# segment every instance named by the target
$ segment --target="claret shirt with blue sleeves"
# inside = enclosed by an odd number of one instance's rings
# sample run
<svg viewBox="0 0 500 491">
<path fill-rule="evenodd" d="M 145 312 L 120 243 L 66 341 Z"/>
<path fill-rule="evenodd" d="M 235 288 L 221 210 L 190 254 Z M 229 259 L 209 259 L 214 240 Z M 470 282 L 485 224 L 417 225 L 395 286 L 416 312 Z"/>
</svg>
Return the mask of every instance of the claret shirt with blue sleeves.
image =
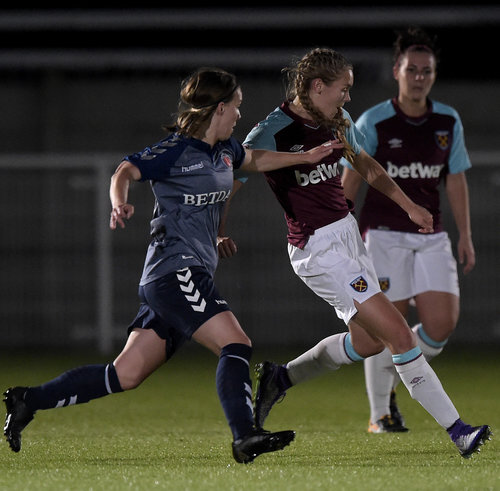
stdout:
<svg viewBox="0 0 500 491">
<path fill-rule="evenodd" d="M 339 161 L 343 154 L 343 149 L 336 149 L 317 164 L 300 164 L 263 173 L 267 181 L 284 211 L 288 230 L 287 238 L 289 243 L 303 249 L 313 231 L 343 218 L 349 213 L 350 207 L 346 201 L 341 182 Z M 316 124 L 297 115 L 290 108 L 290 101 L 285 101 L 253 128 L 244 141 L 244 145 L 250 148 L 289 152 L 302 152 L 310 149 L 336 137 L 335 131 Z M 342 109 L 344 118 L 349 121 L 349 126 L 346 130 L 346 138 L 357 155 L 362 151 L 358 141 L 364 137 L 354 125 L 348 112 Z"/>
<path fill-rule="evenodd" d="M 233 169 L 239 168 L 244 161 L 245 151 L 241 144 L 233 137 L 225 141 L 219 142 L 213 147 L 203 141 L 174 133 L 153 146 L 124 158 L 135 166 L 141 171 L 141 181 L 150 181 L 155 198 L 155 204 L 151 227 L 152 239 L 148 249 L 140 284 L 144 285 L 169 273 L 191 266 L 204 266 L 211 275 L 214 275 L 218 260 L 216 241 L 222 210 L 232 190 L 233 182 Z"/>
<path fill-rule="evenodd" d="M 449 174 L 461 173 L 472 166 L 465 146 L 462 122 L 456 110 L 445 104 L 431 100 L 427 100 L 428 110 L 422 117 L 414 118 L 403 113 L 394 98 L 378 104 L 364 112 L 356 122 L 356 126 L 364 133 L 365 139 L 363 146 L 367 153 L 373 156 L 411 199 L 428 210 L 433 216 L 435 233 L 442 231 L 439 185 Z M 369 229 L 389 230 L 418 233 L 418 228 L 398 205 L 374 188 L 369 186 L 359 220 L 362 235 Z"/>
</svg>

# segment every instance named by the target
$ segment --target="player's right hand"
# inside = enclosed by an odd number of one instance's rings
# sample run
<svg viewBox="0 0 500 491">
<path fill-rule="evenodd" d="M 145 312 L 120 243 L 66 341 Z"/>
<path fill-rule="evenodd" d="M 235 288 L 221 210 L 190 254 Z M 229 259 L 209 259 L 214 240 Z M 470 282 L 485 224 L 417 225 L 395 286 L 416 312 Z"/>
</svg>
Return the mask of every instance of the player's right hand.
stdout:
<svg viewBox="0 0 500 491">
<path fill-rule="evenodd" d="M 217 236 L 217 245 L 218 253 L 219 257 L 223 259 L 233 257 L 237 252 L 237 247 L 235 242 L 229 237 L 223 237 Z"/>
<path fill-rule="evenodd" d="M 113 230 L 117 228 L 117 224 L 124 229 L 125 225 L 124 219 L 130 219 L 133 215 L 135 210 L 133 205 L 126 203 L 125 204 L 114 206 L 111 212 L 110 219 L 110 228 Z"/>
<path fill-rule="evenodd" d="M 409 218 L 416 224 L 420 227 L 418 230 L 419 233 L 423 233 L 425 234 L 434 232 L 433 223 L 433 216 L 429 211 L 422 207 L 418 205 L 414 205 L 413 209 L 408 214 Z"/>
</svg>

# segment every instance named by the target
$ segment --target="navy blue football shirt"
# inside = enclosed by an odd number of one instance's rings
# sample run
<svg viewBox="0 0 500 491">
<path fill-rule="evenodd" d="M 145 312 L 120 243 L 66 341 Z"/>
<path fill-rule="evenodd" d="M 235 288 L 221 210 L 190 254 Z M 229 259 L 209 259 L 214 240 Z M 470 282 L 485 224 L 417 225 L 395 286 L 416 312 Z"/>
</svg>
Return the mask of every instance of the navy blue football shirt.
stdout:
<svg viewBox="0 0 500 491">
<path fill-rule="evenodd" d="M 142 181 L 150 180 L 155 199 L 154 215 L 151 224 L 151 234 L 152 238 L 147 254 L 140 284 L 144 285 L 169 273 L 191 266 L 204 266 L 213 277 L 218 261 L 216 241 L 222 209 L 232 190 L 233 182 L 233 168 L 238 169 L 244 161 L 245 151 L 241 144 L 233 137 L 225 141 L 219 142 L 213 147 L 203 141 L 174 133 L 159 143 L 124 158 L 140 169 Z"/>
</svg>

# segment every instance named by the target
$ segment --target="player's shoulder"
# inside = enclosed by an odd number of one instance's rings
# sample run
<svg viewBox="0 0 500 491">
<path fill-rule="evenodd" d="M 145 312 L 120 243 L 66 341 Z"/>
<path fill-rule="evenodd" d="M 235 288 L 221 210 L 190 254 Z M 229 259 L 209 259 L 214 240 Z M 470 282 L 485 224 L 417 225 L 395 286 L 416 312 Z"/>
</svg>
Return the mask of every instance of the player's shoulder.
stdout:
<svg viewBox="0 0 500 491">
<path fill-rule="evenodd" d="M 374 125 L 384 120 L 388 119 L 396 114 L 392 101 L 389 99 L 376 104 L 369 108 L 362 113 L 356 122 L 357 125 L 361 125 L 368 124 Z"/>
<path fill-rule="evenodd" d="M 266 118 L 255 125 L 254 129 L 266 129 L 267 131 L 271 131 L 276 132 L 293 121 L 291 117 L 284 112 L 280 107 L 276 107 Z"/>
<path fill-rule="evenodd" d="M 244 145 L 251 146 L 259 145 L 262 148 L 272 148 L 268 146 L 273 142 L 274 135 L 287 126 L 294 120 L 279 107 L 274 110 L 263 120 L 257 123 L 251 130 L 245 139 Z"/>
<path fill-rule="evenodd" d="M 432 106 L 432 112 L 436 114 L 446 115 L 451 116 L 456 119 L 460 121 L 460 117 L 458 111 L 453 107 L 447 104 L 443 103 L 439 101 L 431 100 Z"/>
</svg>

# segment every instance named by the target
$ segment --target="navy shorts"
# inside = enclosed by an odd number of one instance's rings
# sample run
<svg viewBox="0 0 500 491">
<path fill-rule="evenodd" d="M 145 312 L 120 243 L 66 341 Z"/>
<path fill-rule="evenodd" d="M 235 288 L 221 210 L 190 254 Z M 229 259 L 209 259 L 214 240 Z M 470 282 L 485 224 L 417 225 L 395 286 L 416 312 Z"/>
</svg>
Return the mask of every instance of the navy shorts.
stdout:
<svg viewBox="0 0 500 491">
<path fill-rule="evenodd" d="M 141 302 L 138 314 L 128 328 L 129 334 L 134 328 L 153 329 L 161 339 L 166 339 L 167 359 L 171 357 L 185 341 L 190 339 L 195 331 L 203 324 L 218 313 L 229 310 L 228 304 L 221 296 L 216 288 L 212 277 L 204 268 L 195 266 L 183 269 L 169 274 L 155 281 L 139 287 L 139 295 Z"/>
</svg>

